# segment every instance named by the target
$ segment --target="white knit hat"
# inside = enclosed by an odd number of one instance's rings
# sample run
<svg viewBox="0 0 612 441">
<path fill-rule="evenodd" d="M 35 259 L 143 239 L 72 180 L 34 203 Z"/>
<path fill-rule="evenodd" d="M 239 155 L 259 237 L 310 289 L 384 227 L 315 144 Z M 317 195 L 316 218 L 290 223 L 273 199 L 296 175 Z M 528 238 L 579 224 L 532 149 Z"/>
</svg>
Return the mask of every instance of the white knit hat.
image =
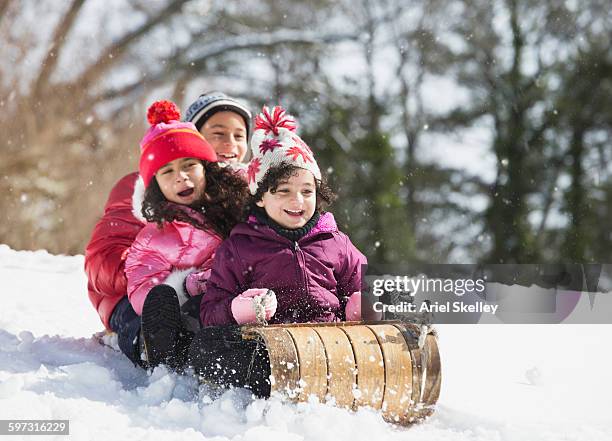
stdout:
<svg viewBox="0 0 612 441">
<path fill-rule="evenodd" d="M 258 187 L 270 167 L 286 163 L 311 171 L 317 180 L 321 180 L 321 172 L 310 148 L 295 132 L 297 125 L 293 117 L 287 114 L 285 110 L 279 106 L 274 107 L 271 113 L 265 105 L 260 113 L 255 119 L 255 129 L 251 141 L 251 148 L 253 156 L 249 164 L 247 173 L 249 189 L 253 196 L 257 191 Z"/>
</svg>

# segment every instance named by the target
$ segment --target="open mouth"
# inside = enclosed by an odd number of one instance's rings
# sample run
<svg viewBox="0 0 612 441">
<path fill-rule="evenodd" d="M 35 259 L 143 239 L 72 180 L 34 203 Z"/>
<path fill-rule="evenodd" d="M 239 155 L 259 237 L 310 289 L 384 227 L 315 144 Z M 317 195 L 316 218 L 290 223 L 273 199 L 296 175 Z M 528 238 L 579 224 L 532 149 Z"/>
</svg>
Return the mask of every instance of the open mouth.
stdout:
<svg viewBox="0 0 612 441">
<path fill-rule="evenodd" d="M 226 161 L 233 160 L 237 159 L 238 155 L 235 153 L 228 152 L 224 153 L 217 153 L 218 157 Z"/>
<path fill-rule="evenodd" d="M 285 209 L 284 211 L 290 216 L 299 217 L 303 215 L 305 211 L 303 210 L 289 210 Z"/>
<path fill-rule="evenodd" d="M 178 196 L 183 197 L 188 197 L 192 195 L 194 193 L 195 189 L 194 188 L 191 188 L 187 189 L 177 193 Z"/>
</svg>

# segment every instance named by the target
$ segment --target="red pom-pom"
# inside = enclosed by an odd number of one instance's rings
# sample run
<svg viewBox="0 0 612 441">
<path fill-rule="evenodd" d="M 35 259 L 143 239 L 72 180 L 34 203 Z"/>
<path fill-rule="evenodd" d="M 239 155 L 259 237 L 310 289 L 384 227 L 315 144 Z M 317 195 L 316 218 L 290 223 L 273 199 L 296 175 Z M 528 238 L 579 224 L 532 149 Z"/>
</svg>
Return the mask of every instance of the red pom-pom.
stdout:
<svg viewBox="0 0 612 441">
<path fill-rule="evenodd" d="M 256 117 L 255 124 L 255 129 L 264 129 L 266 134 L 271 131 L 276 137 L 278 134 L 278 129 L 282 127 L 294 132 L 297 126 L 295 120 L 289 115 L 286 112 L 282 107 L 276 106 L 272 109 L 272 113 L 269 112 L 268 107 L 264 106 L 261 113 Z"/>
<path fill-rule="evenodd" d="M 180 111 L 174 102 L 165 100 L 161 100 L 153 103 L 149 108 L 147 114 L 147 120 L 152 126 L 161 123 L 167 123 L 174 120 L 179 122 L 180 118 Z"/>
</svg>

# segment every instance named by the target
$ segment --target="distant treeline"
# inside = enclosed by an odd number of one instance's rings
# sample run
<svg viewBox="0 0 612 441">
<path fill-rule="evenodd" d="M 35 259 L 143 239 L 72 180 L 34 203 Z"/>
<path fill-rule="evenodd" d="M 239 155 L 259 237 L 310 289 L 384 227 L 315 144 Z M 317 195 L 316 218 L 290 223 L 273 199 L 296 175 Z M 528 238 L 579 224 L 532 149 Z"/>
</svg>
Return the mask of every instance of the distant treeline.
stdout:
<svg viewBox="0 0 612 441">
<path fill-rule="evenodd" d="M 0 169 L 0 242 L 17 249 L 45 248 L 54 253 L 81 253 L 112 185 L 127 172 L 136 170 L 146 106 L 156 98 L 174 99 L 185 108 L 201 92 L 218 89 L 242 99 L 256 110 L 263 104 L 283 103 L 300 121 L 300 134 L 313 147 L 339 198 L 331 210 L 359 248 L 374 262 L 609 262 L 612 254 L 612 50 L 612 13 L 607 0 L 565 2 L 554 0 L 336 0 L 298 1 L 266 0 L 209 2 L 200 0 L 128 1 L 112 10 L 101 0 L 59 2 L 30 0 L 0 2 L 0 143 L 2 150 Z M 445 156 L 463 157 L 476 151 L 481 162 L 467 169 L 448 165 Z"/>
</svg>

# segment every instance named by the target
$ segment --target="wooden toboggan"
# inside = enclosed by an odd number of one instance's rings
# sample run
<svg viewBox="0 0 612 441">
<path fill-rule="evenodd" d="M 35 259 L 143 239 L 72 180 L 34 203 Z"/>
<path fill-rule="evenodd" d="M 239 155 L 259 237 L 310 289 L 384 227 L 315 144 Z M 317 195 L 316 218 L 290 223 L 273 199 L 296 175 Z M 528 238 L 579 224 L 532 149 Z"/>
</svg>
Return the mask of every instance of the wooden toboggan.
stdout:
<svg viewBox="0 0 612 441">
<path fill-rule="evenodd" d="M 366 406 L 379 410 L 386 421 L 402 425 L 409 425 L 420 421 L 432 414 L 440 392 L 441 382 L 440 359 L 436 335 L 429 327 L 413 324 L 386 321 L 382 322 L 342 322 L 326 324 L 300 324 L 257 326 L 243 326 L 242 331 L 243 339 L 259 339 L 266 347 L 270 360 L 272 393 L 279 394 L 292 401 L 307 401 L 312 394 L 322 402 L 333 400 L 337 406 L 353 409 Z"/>
</svg>

